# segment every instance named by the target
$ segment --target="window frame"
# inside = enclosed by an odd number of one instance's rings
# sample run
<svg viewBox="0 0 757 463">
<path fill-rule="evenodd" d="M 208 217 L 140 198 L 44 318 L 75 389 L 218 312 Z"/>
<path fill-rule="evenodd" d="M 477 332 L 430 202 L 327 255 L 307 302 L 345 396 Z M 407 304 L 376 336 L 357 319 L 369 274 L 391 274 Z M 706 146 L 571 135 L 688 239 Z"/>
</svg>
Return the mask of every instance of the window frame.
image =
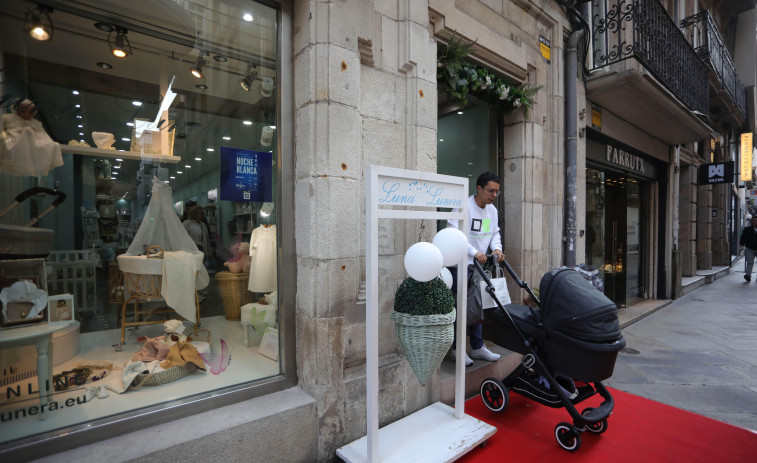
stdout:
<svg viewBox="0 0 757 463">
<path fill-rule="evenodd" d="M 279 108 L 277 123 L 279 129 L 276 170 L 279 179 L 276 188 L 280 211 L 289 211 L 278 214 L 277 241 L 280 350 L 280 374 L 223 389 L 161 403 L 156 405 L 19 439 L 0 445 L 0 458 L 4 461 L 27 461 L 61 452 L 209 411 L 290 388 L 298 383 L 296 368 L 296 330 L 295 323 L 297 264 L 295 247 L 294 190 L 294 143 L 293 22 L 293 8 L 291 0 L 276 1 L 256 0 L 261 3 L 278 9 L 277 18 L 279 25 L 277 71 L 280 83 L 276 86 Z"/>
</svg>

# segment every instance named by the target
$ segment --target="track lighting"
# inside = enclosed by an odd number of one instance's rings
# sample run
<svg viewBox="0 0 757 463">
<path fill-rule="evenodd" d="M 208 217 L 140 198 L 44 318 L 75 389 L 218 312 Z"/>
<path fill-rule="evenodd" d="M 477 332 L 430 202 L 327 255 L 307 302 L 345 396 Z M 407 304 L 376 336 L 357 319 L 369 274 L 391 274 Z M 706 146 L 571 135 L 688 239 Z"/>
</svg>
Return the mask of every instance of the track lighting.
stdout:
<svg viewBox="0 0 757 463">
<path fill-rule="evenodd" d="M 202 56 L 202 52 L 201 55 L 194 66 L 190 68 L 190 71 L 193 76 L 197 78 L 203 78 L 202 70 L 206 63 Z"/>
<path fill-rule="evenodd" d="M 52 12 L 52 8 L 38 4 L 37 8 L 27 11 L 26 18 L 24 25 L 24 31 L 28 33 L 33 39 L 41 41 L 46 41 L 51 39 L 54 31 L 54 27 L 51 19 L 49 13 Z"/>
<path fill-rule="evenodd" d="M 113 31 L 108 34 L 108 40 L 112 53 L 115 57 L 122 58 L 129 56 L 133 53 L 130 43 L 126 35 L 129 31 L 125 28 L 116 26 L 114 30 L 117 36 L 112 40 L 111 39 Z"/>
<path fill-rule="evenodd" d="M 252 85 L 257 76 L 257 71 L 251 71 L 254 66 L 252 63 L 248 64 L 246 73 L 244 78 L 239 81 L 240 85 L 244 90 L 249 92 Z"/>
<path fill-rule="evenodd" d="M 273 78 L 269 77 L 266 77 L 262 79 L 260 91 L 263 97 L 271 97 L 272 93 L 275 86 L 275 82 Z"/>
</svg>

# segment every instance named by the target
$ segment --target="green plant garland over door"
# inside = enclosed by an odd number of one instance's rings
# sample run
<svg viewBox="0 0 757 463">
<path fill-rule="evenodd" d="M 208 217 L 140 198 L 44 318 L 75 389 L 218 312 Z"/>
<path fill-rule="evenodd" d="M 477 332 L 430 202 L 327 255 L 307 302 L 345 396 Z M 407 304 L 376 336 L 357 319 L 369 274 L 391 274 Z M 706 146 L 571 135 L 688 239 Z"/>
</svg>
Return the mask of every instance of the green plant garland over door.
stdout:
<svg viewBox="0 0 757 463">
<path fill-rule="evenodd" d="M 504 113 L 510 113 L 523 106 L 526 116 L 532 108 L 534 103 L 534 96 L 542 86 L 525 85 L 517 87 L 501 79 L 486 69 L 470 63 L 466 60 L 474 45 L 473 41 L 465 43 L 461 37 L 457 38 L 455 33 L 446 45 L 440 43 L 437 54 L 437 82 L 439 91 L 456 103 L 463 107 L 468 106 L 467 98 L 469 94 L 489 104 L 494 110 Z"/>
</svg>

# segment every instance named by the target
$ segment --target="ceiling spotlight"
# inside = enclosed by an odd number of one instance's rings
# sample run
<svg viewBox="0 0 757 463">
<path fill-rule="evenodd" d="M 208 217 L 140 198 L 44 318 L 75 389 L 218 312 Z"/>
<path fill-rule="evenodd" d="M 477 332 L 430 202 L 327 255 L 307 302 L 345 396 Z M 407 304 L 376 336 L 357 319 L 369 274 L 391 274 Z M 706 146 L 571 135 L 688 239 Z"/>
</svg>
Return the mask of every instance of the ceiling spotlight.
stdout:
<svg viewBox="0 0 757 463">
<path fill-rule="evenodd" d="M 253 15 L 249 13 L 245 13 L 243 16 L 243 20 L 249 22 L 253 21 Z"/>
<path fill-rule="evenodd" d="M 103 62 L 97 62 L 96 65 L 101 68 L 106 69 L 112 69 L 113 67 L 113 66 L 107 63 Z"/>
<path fill-rule="evenodd" d="M 198 157 L 193 158 L 197 161 L 201 161 L 202 159 L 199 157 Z"/>
<path fill-rule="evenodd" d="M 193 76 L 197 78 L 203 78 L 202 70 L 206 63 L 202 56 L 202 51 L 194 67 L 190 67 L 190 71 Z"/>
<path fill-rule="evenodd" d="M 112 39 L 113 30 L 108 35 L 108 41 L 113 55 L 119 58 L 123 58 L 133 54 L 133 52 L 129 41 L 126 35 L 129 31 L 125 28 L 121 27 L 115 27 L 116 37 Z"/>
<path fill-rule="evenodd" d="M 24 31 L 28 33 L 33 39 L 41 41 L 46 41 L 52 38 L 54 30 L 53 24 L 49 14 L 52 10 L 52 8 L 38 4 L 37 8 L 27 11 L 24 27 Z"/>
<path fill-rule="evenodd" d="M 109 33 L 113 31 L 115 29 L 110 24 L 101 22 L 98 22 L 94 24 L 96 28 L 104 32 Z"/>
<path fill-rule="evenodd" d="M 222 55 L 216 55 L 212 58 L 216 61 L 219 62 L 224 62 L 228 61 L 228 58 Z"/>
<path fill-rule="evenodd" d="M 195 85 L 195 87 L 201 90 L 207 90 L 208 88 L 208 86 L 203 84 L 199 84 Z"/>
<path fill-rule="evenodd" d="M 252 83 L 253 83 L 257 76 L 257 71 L 251 70 L 255 67 L 252 63 L 248 63 L 247 70 L 244 78 L 239 81 L 240 85 L 245 91 L 249 91 L 251 87 Z"/>
</svg>

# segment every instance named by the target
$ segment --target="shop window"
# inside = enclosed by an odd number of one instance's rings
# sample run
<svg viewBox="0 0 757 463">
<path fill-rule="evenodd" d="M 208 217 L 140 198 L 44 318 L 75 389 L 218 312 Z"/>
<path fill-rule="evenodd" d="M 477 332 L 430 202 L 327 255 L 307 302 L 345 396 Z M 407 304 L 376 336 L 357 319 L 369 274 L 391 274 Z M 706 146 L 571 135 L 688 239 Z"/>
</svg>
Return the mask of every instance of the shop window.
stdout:
<svg viewBox="0 0 757 463">
<path fill-rule="evenodd" d="M 4 127 L 9 135 L 0 149 L 0 208 L 13 204 L 16 196 L 33 188 L 31 195 L 0 217 L 0 283 L 2 306 L 0 349 L 0 449 L 29 437 L 175 401 L 249 384 L 281 374 L 279 292 L 280 156 L 280 10 L 249 0 L 174 2 L 153 0 L 138 3 L 86 0 L 77 3 L 57 2 L 54 10 L 36 2 L 16 1 L 0 3 L 0 93 Z M 40 21 L 51 28 L 48 40 L 37 40 L 26 33 Z M 66 200 L 47 211 L 53 197 L 32 192 L 64 192 Z M 44 340 L 49 339 L 51 367 L 44 363 Z"/>
</svg>

